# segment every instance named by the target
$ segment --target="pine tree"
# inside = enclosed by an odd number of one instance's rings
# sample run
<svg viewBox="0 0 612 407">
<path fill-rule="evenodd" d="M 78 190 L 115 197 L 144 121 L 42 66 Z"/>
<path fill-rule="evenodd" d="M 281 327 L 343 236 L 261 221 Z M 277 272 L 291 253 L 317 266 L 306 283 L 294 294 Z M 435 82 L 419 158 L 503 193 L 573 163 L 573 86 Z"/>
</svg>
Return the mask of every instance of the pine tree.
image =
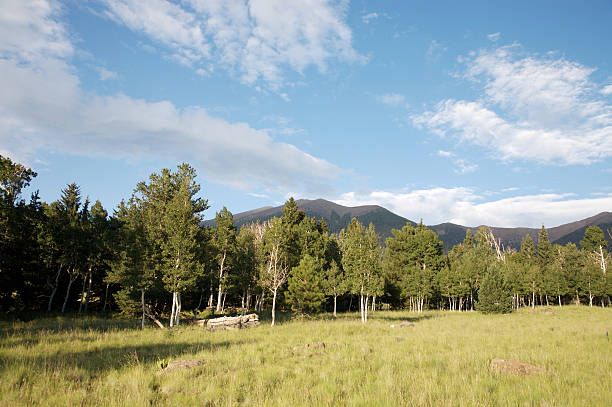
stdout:
<svg viewBox="0 0 612 407">
<path fill-rule="evenodd" d="M 541 296 L 543 293 L 548 306 L 548 295 L 554 295 L 554 278 L 551 267 L 552 267 L 554 260 L 554 252 L 546 230 L 543 225 L 538 237 L 537 255 L 541 278 Z"/>
<path fill-rule="evenodd" d="M 288 302 L 291 303 L 292 310 L 297 312 L 303 315 L 320 311 L 325 298 L 325 294 L 323 288 L 323 282 L 321 270 L 318 269 L 318 262 L 311 255 L 305 255 L 300 261 L 299 265 L 292 269 L 288 281 L 288 290 L 285 295 Z"/>
<path fill-rule="evenodd" d="M 508 313 L 512 311 L 512 295 L 511 290 L 508 286 L 504 272 L 504 264 L 497 262 L 489 266 L 480 287 L 479 294 L 479 300 L 477 304 L 477 310 L 487 313 Z"/>
</svg>

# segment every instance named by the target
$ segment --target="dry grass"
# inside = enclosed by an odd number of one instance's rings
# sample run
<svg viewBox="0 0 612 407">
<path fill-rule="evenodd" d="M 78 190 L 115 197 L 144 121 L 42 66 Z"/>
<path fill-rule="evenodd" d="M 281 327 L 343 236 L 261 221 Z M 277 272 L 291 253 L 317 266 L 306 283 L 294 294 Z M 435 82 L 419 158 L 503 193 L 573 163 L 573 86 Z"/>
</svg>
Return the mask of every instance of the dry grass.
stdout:
<svg viewBox="0 0 612 407">
<path fill-rule="evenodd" d="M 207 332 L 197 327 L 183 327 L 174 331 L 163 331 L 152 328 L 140 331 L 130 322 L 119 322 L 93 318 L 83 319 L 59 318 L 38 320 L 26 323 L 4 323 L 0 325 L 0 406 L 34 405 L 128 405 L 132 406 L 159 405 L 381 405 L 490 406 L 544 405 L 555 406 L 612 405 L 612 343 L 605 334 L 612 331 L 612 309 L 565 307 L 547 315 L 547 309 L 525 310 L 509 315 L 492 316 L 475 313 L 429 312 L 420 315 L 407 312 L 376 312 L 364 327 L 356 314 L 344 314 L 335 321 L 326 315 L 319 320 L 284 322 L 273 328 L 265 326 L 239 331 Z M 520 360 L 543 369 L 547 373 L 530 376 L 496 374 L 490 367 L 494 358 Z M 201 364 L 161 374 L 156 374 L 171 362 L 183 359 L 203 360 Z M 407 319 L 414 327 L 389 327 Z"/>
</svg>

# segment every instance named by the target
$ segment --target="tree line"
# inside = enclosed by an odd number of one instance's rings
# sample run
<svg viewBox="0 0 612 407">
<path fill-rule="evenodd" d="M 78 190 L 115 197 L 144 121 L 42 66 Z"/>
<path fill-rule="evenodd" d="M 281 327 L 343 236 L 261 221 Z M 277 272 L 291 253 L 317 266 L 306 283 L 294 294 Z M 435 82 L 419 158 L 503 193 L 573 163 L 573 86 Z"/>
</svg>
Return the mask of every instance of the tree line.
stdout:
<svg viewBox="0 0 612 407">
<path fill-rule="evenodd" d="M 605 306 L 611 304 L 612 279 L 607 271 L 610 261 L 603 230 L 589 226 L 579 247 L 574 244 L 552 245 L 543 226 L 536 245 L 528 234 L 518 250 L 505 250 L 485 226 L 474 235 L 468 230 L 464 241 L 445 254 L 438 236 L 421 223 L 415 227 L 408 224 L 382 242 L 373 225 L 364 226 L 354 218 L 339 234 L 331 234 L 324 220 L 306 216 L 291 197 L 284 205 L 282 217 L 243 226 L 237 231 L 232 213 L 225 208 L 216 213 L 214 228 L 201 226 L 209 202 L 201 197 L 195 170 L 187 164 L 179 165 L 175 171 L 164 169 L 137 184 L 131 196 L 109 214 L 98 201 L 83 199 L 80 187 L 73 183 L 62 189 L 60 199 L 47 205 L 35 192 L 27 203 L 20 195 L 37 173 L 0 155 L 1 184 L 0 209 L 0 308 L 5 314 L 32 311 L 63 312 L 117 311 L 140 319 L 143 327 L 148 318 L 160 326 L 179 326 L 184 309 L 194 315 L 206 309 L 213 313 L 225 313 L 228 309 L 255 310 L 270 309 L 274 326 L 277 309 L 290 310 L 302 317 L 318 313 L 359 310 L 362 322 L 367 322 L 369 313 L 381 308 L 406 308 L 419 313 L 427 308 L 460 311 L 479 309 L 486 312 L 508 312 L 521 307 L 555 304 L 561 306 L 574 302 Z"/>
</svg>

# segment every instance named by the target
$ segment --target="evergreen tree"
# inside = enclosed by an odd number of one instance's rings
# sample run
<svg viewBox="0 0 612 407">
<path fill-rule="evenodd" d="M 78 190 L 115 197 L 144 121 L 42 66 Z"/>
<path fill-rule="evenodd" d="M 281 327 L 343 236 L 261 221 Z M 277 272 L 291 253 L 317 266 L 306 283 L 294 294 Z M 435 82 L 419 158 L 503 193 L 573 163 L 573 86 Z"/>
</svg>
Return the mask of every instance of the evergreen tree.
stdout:
<svg viewBox="0 0 612 407">
<path fill-rule="evenodd" d="M 426 228 L 422 223 L 415 229 L 409 223 L 400 230 L 392 230 L 393 237 L 387 239 L 387 253 L 385 257 L 386 263 L 385 267 L 387 278 L 395 278 L 401 281 L 402 295 L 409 303 L 411 310 L 422 311 L 425 305 L 425 301 L 431 297 L 434 293 L 438 272 L 447 264 L 442 250 L 443 246 L 436 233 Z"/>
<path fill-rule="evenodd" d="M 488 268 L 480 287 L 479 294 L 479 300 L 477 304 L 477 310 L 487 313 L 508 313 L 512 311 L 511 291 L 507 284 L 504 272 L 504 264 L 497 262 L 491 264 Z"/>
<path fill-rule="evenodd" d="M 292 304 L 292 310 L 302 314 L 316 313 L 320 311 L 325 298 L 325 294 L 323 288 L 323 280 L 321 276 L 322 272 L 318 269 L 319 263 L 311 255 L 305 255 L 300 261 L 299 265 L 292 269 L 288 281 L 288 290 L 286 294 L 287 301 Z"/>
<path fill-rule="evenodd" d="M 32 170 L 18 163 L 13 163 L 11 159 L 0 155 L 0 310 L 9 311 L 20 310 L 37 305 L 38 293 L 44 292 L 44 276 L 38 271 L 42 268 L 37 261 L 40 256 L 40 247 L 38 243 L 38 231 L 44 219 L 43 207 L 39 200 L 37 191 L 33 194 L 28 205 L 21 197 L 22 190 L 29 185 L 33 178 L 38 175 Z"/>
</svg>

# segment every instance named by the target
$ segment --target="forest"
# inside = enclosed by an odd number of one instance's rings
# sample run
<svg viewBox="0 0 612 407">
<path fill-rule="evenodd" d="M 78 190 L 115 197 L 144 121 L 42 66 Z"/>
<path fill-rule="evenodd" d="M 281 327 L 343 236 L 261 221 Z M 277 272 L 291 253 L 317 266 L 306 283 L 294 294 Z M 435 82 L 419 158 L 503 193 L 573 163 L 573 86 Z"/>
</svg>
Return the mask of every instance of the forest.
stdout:
<svg viewBox="0 0 612 407">
<path fill-rule="evenodd" d="M 552 246 L 543 225 L 536 243 L 527 234 L 518 250 L 502 247 L 489 228 L 483 227 L 473 236 L 468 230 L 464 241 L 445 254 L 439 237 L 421 223 L 415 227 L 408 224 L 382 242 L 373 225 L 363 225 L 354 219 L 340 233 L 331 235 L 324 220 L 306 217 L 292 197 L 285 203 L 282 217 L 235 228 L 232 213 L 225 208 L 216 213 L 215 227 L 201 226 L 209 202 L 201 197 L 195 169 L 185 163 L 174 170 L 164 169 L 136 185 L 132 194 L 110 213 L 99 201 L 89 201 L 76 183 L 66 185 L 57 201 L 46 204 L 35 191 L 27 202 L 21 194 L 38 174 L 29 168 L 0 155 L 0 312 L 7 316 L 31 312 L 66 313 L 117 312 L 140 320 L 143 328 L 149 319 L 160 326 L 176 327 L 186 315 L 218 314 L 255 310 L 270 309 L 274 326 L 276 310 L 291 310 L 296 317 L 307 318 L 318 313 L 359 310 L 362 322 L 367 322 L 368 314 L 382 309 L 407 309 L 418 312 L 428 309 L 461 311 L 508 312 L 525 306 L 578 304 L 611 307 L 612 277 L 606 272 L 611 262 L 603 230 L 594 226 L 587 228 L 579 247 L 572 243 Z"/>
</svg>

